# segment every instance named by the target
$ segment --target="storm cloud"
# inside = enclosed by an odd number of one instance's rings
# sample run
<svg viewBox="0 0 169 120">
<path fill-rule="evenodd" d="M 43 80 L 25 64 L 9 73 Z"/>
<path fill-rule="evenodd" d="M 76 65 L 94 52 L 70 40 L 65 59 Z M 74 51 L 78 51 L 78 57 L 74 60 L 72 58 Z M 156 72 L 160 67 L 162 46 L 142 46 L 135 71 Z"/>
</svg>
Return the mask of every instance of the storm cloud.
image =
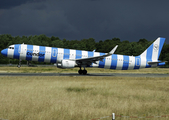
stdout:
<svg viewBox="0 0 169 120">
<path fill-rule="evenodd" d="M 10 34 L 13 36 L 22 36 L 37 35 L 44 34 L 48 36 L 56 36 L 62 39 L 65 38 L 69 40 L 75 39 L 80 40 L 86 38 L 93 38 L 97 41 L 101 40 L 110 39 L 116 37 L 120 38 L 122 40 L 137 41 L 142 38 L 152 41 L 158 37 L 162 37 L 169 38 L 169 33 L 168 35 L 169 27 L 168 23 L 169 19 L 168 10 L 169 12 L 169 6 L 168 8 L 169 1 L 165 0 L 161 1 L 156 0 L 150 1 L 143 0 L 141 1 L 129 0 L 131 1 L 122 0 L 118 1 L 114 0 L 70 0 L 72 1 L 64 0 L 15 0 L 15 2 L 12 0 L 8 0 L 8 2 L 2 1 L 0 7 L 0 34 Z M 169 40 L 167 38 L 166 41 L 168 43 Z"/>
</svg>

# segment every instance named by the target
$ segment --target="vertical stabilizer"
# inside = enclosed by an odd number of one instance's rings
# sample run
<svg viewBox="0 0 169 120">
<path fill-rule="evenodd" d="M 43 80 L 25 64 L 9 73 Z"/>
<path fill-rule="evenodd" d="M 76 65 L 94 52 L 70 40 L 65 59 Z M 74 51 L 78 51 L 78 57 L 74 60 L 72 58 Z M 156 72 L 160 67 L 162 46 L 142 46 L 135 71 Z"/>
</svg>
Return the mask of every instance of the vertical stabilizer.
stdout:
<svg viewBox="0 0 169 120">
<path fill-rule="evenodd" d="M 148 49 L 145 50 L 140 56 L 147 59 L 147 60 L 158 61 L 158 59 L 160 55 L 161 51 L 165 41 L 165 38 L 162 38 L 160 37 L 156 39 L 148 48 Z"/>
</svg>

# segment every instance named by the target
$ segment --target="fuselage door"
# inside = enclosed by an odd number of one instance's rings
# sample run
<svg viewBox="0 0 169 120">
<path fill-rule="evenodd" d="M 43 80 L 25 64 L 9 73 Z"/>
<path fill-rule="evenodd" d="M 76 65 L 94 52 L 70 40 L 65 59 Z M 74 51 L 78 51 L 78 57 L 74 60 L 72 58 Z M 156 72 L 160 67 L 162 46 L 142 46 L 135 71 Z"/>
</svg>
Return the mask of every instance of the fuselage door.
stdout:
<svg viewBox="0 0 169 120">
<path fill-rule="evenodd" d="M 52 53 L 52 57 L 56 57 L 57 55 L 57 49 L 53 49 Z"/>
<path fill-rule="evenodd" d="M 24 47 L 23 49 L 24 45 L 21 44 L 18 49 L 18 53 L 23 54 L 23 51 Z"/>
<path fill-rule="evenodd" d="M 136 58 L 136 66 L 140 66 L 140 58 Z"/>
</svg>

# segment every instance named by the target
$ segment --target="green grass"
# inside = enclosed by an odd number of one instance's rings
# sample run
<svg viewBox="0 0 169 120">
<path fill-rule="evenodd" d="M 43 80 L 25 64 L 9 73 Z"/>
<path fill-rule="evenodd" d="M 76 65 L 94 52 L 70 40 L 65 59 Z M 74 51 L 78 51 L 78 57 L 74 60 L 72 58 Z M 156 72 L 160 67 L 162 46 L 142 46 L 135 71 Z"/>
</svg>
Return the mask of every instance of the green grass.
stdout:
<svg viewBox="0 0 169 120">
<path fill-rule="evenodd" d="M 68 92 L 86 92 L 90 90 L 92 89 L 90 88 L 84 88 L 74 87 L 70 87 L 66 89 Z"/>
<path fill-rule="evenodd" d="M 148 116 L 169 115 L 169 87 L 169 77 L 160 78 L 142 77 L 63 77 L 55 76 L 47 77 L 41 76 L 39 77 L 0 77 L 0 118 L 8 119 L 13 120 L 51 120 L 63 120 L 67 119 L 72 120 L 88 120 L 94 118 L 103 117 L 109 115 L 114 112 L 116 115 L 143 116 Z M 165 120 L 168 118 L 162 118 L 160 120 Z M 109 120 L 112 118 L 107 118 L 105 120 Z M 120 120 L 118 116 L 116 120 Z M 149 120 L 148 118 L 143 120 Z M 123 120 L 126 118 L 121 118 Z"/>
</svg>

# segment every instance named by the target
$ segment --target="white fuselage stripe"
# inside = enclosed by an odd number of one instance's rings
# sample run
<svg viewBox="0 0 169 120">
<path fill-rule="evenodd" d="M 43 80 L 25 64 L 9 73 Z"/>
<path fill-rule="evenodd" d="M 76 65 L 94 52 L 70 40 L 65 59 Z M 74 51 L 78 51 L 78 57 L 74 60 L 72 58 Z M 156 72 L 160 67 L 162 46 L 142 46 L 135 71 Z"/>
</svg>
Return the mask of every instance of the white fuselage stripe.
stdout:
<svg viewBox="0 0 169 120">
<path fill-rule="evenodd" d="M 44 62 L 50 62 L 51 58 L 51 47 L 45 47 L 45 51 L 46 49 L 45 53 L 45 57 Z"/>
<path fill-rule="evenodd" d="M 104 68 L 106 69 L 110 69 L 112 58 L 112 56 L 107 56 L 109 57 L 105 57 L 105 64 Z"/>
<path fill-rule="evenodd" d="M 158 57 L 159 50 L 160 38 L 157 39 L 159 40 L 156 40 L 153 44 L 153 50 L 152 57 L 152 61 L 157 61 Z"/>
<path fill-rule="evenodd" d="M 121 70 L 123 65 L 123 55 L 117 55 L 117 65 L 116 69 L 119 70 Z"/>
</svg>

